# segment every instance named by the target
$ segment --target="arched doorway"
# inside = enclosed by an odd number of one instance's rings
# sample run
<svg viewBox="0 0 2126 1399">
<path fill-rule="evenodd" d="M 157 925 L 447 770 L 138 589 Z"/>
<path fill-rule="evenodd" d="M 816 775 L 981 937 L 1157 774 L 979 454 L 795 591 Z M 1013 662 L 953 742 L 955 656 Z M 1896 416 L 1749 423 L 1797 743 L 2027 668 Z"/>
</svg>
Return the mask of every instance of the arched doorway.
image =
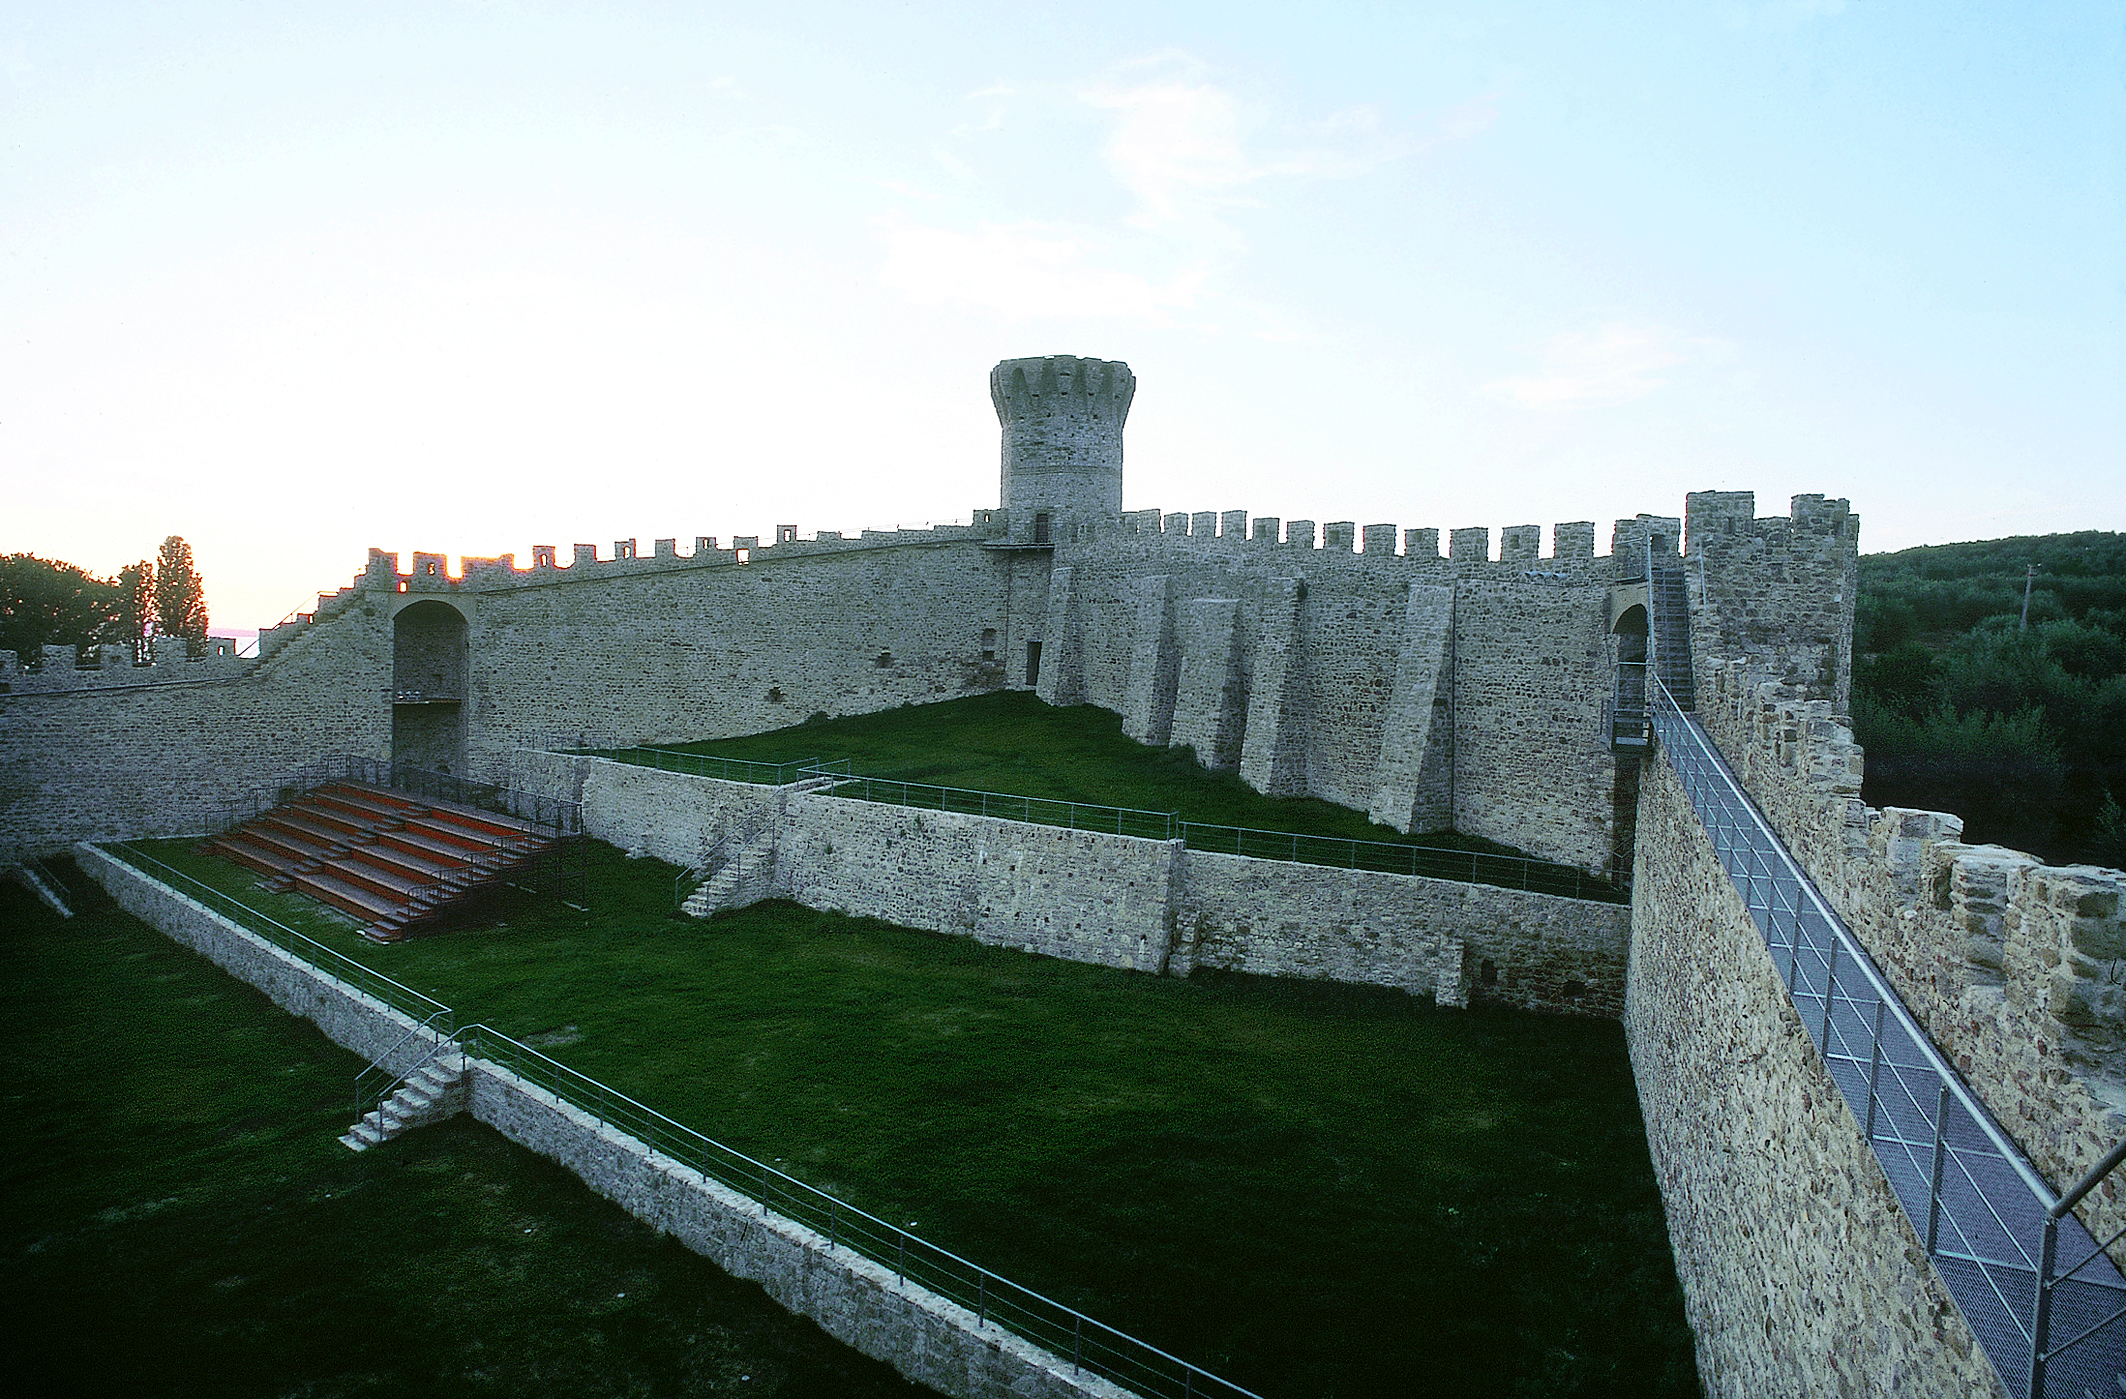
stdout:
<svg viewBox="0 0 2126 1399">
<path fill-rule="evenodd" d="M 449 603 L 424 599 L 406 606 L 394 617 L 393 712 L 392 758 L 397 763 L 462 775 L 465 769 L 465 706 L 469 666 L 469 629 L 465 617 Z"/>
</svg>

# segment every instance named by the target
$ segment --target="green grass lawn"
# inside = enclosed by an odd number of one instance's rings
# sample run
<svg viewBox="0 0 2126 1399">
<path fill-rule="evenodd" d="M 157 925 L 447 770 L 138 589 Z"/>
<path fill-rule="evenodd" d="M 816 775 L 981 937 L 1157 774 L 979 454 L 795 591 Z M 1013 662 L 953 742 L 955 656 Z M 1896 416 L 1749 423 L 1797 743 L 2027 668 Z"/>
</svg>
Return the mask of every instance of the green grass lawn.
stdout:
<svg viewBox="0 0 2126 1399">
<path fill-rule="evenodd" d="M 244 870 L 163 841 L 150 850 L 344 951 L 684 1121 L 1022 1282 L 1268 1395 L 1694 1395 L 1694 1365 L 1620 1028 L 1611 1022 L 1483 1009 L 1447 1013 L 1396 991 L 1223 976 L 1163 979 L 1070 963 L 777 903 L 694 923 L 668 917 L 672 868 L 592 846 L 592 916 L 518 899 L 438 935 L 379 948 L 306 899 L 257 894 Z"/>
<path fill-rule="evenodd" d="M 357 1156 L 340 1147 L 358 1060 L 209 963 L 107 906 L 63 922 L 12 883 L 0 883 L 0 930 L 10 971 L 0 991 L 0 1053 L 8 1064 L 0 1280 L 9 1390 L 21 1395 L 682 1395 L 877 1396 L 925 1394 L 589 1192 L 571 1174 L 462 1118 Z"/>
<path fill-rule="evenodd" d="M 847 759 L 856 775 L 1180 814 L 1185 821 L 1342 838 L 1510 853 L 1509 847 L 1447 831 L 1405 836 L 1359 812 L 1316 798 L 1270 798 L 1246 786 L 1235 772 L 1214 773 L 1197 764 L 1192 750 L 1147 747 L 1122 735 L 1120 715 L 1094 706 L 1053 707 L 1027 691 L 1001 691 L 933 704 L 916 705 L 830 720 L 818 717 L 800 725 L 746 737 L 665 746 L 669 749 L 780 764 L 805 759 Z"/>
</svg>

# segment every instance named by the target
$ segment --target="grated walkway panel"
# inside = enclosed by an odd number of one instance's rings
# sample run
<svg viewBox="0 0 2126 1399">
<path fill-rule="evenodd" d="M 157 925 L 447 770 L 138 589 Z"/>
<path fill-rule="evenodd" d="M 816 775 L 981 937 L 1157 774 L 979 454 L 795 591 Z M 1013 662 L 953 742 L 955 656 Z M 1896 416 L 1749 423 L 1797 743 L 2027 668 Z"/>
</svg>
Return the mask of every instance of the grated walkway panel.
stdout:
<svg viewBox="0 0 2126 1399">
<path fill-rule="evenodd" d="M 1657 739 L 1759 930 L 1810 1037 L 1865 1134 L 1903 1210 L 2005 1384 L 2036 1399 L 2075 1399 L 2126 1392 L 2126 1281 L 2072 1212 L 2059 1218 L 2055 1267 L 2044 1266 L 2047 1215 L 2058 1199 L 1939 1052 L 1755 807 L 1697 721 L 1657 679 L 1653 712 Z M 2049 1322 L 2041 1337 L 2037 1316 L 2040 1275 L 2053 1279 Z M 2038 1339 L 2047 1355 L 2040 1380 L 2032 1367 Z"/>
</svg>

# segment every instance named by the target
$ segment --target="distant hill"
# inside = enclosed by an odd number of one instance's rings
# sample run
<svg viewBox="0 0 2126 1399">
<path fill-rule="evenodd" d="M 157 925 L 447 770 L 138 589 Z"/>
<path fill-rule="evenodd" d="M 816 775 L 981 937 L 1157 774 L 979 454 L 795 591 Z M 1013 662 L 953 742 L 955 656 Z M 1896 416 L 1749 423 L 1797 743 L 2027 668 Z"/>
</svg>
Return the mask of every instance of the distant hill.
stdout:
<svg viewBox="0 0 2126 1399">
<path fill-rule="evenodd" d="M 1857 736 L 1869 753 L 1864 798 L 1871 804 L 1952 810 L 1966 818 L 1966 839 L 2016 846 L 2058 862 L 2126 863 L 2126 533 L 2089 531 L 1923 547 L 1862 557 L 1856 615 L 1853 715 Z"/>
</svg>

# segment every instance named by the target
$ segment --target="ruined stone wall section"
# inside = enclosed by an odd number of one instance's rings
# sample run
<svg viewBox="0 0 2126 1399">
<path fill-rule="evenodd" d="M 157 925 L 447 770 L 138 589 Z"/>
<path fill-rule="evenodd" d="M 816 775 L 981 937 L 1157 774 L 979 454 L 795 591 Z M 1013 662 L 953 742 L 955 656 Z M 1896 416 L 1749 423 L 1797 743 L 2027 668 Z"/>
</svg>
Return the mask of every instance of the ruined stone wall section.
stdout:
<svg viewBox="0 0 2126 1399">
<path fill-rule="evenodd" d="M 1452 995 L 1531 1009 L 1614 1017 L 1622 1007 L 1628 915 L 1620 906 L 1473 884 L 1188 851 L 1177 841 L 1147 840 L 839 798 L 805 790 L 730 782 L 594 759 L 525 752 L 512 760 L 512 782 L 538 795 L 582 800 L 587 830 L 624 850 L 691 865 L 704 843 L 727 833 L 771 868 L 746 880 L 749 898 L 773 897 L 1061 958 L 1152 973 L 1184 975 L 1196 966 L 1394 986 L 1419 994 L 1437 993 L 1444 964 Z"/>
<path fill-rule="evenodd" d="M 1857 1123 L 1800 1023 L 1764 944 L 1671 769 L 1658 761 L 1647 765 L 1638 817 L 1639 849 L 1624 1026 L 1704 1391 L 1715 1399 L 1754 1399 L 1766 1395 L 1974 1396 L 2006 1394 L 1896 1201 Z"/>
<path fill-rule="evenodd" d="M 776 846 L 776 892 L 813 908 L 832 909 L 1061 958 L 1158 974 L 1165 970 L 1172 943 L 1180 842 L 1143 840 L 823 796 L 793 797 Z"/>
<path fill-rule="evenodd" d="M 1731 659 L 1701 670 L 1699 718 L 1781 838 L 1886 975 L 1901 1000 L 2055 1189 L 2072 1185 L 2126 1135 L 2126 873 L 2086 866 L 2050 867 L 2019 851 L 1962 843 L 1962 820 L 1946 813 L 1867 808 L 1860 799 L 1863 756 L 1846 721 L 1825 700 L 1814 700 Z M 2088 1197 L 2079 1213 L 2099 1239 L 2126 1226 L 2126 1194 L 2115 1175 Z"/>
</svg>

